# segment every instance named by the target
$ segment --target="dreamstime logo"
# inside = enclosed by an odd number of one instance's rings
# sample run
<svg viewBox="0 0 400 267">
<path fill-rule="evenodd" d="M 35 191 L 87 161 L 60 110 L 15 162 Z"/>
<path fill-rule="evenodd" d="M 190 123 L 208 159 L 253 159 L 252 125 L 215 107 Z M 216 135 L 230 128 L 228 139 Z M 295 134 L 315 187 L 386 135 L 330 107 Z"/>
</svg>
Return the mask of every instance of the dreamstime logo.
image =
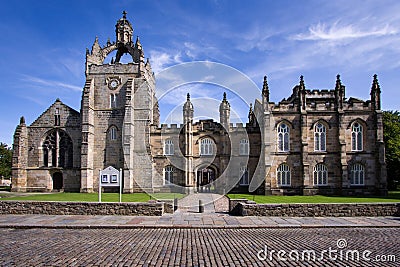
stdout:
<svg viewBox="0 0 400 267">
<path fill-rule="evenodd" d="M 154 112 L 160 107 L 160 113 L 169 112 L 161 124 L 159 144 L 163 146 L 168 139 L 173 141 L 173 153 L 163 153 L 167 163 L 177 172 L 185 176 L 183 181 L 169 183 L 165 178 L 165 170 L 156 167 L 151 154 L 148 149 L 151 139 L 145 120 L 139 122 L 136 117 L 134 123 L 131 116 L 125 117 L 123 130 L 124 142 L 128 142 L 127 132 L 135 132 L 135 151 L 130 147 L 124 147 L 125 161 L 130 163 L 135 161 L 143 166 L 152 166 L 151 171 L 147 168 L 129 170 L 129 177 L 135 177 L 136 184 L 149 194 L 153 194 L 153 188 L 162 186 L 166 184 L 178 192 L 183 191 L 185 186 L 195 188 L 199 186 L 197 174 L 200 170 L 207 169 L 213 171 L 208 187 L 219 193 L 228 192 L 239 183 L 240 177 L 237 166 L 247 166 L 249 155 L 239 155 L 239 140 L 244 139 L 249 140 L 245 126 L 248 119 L 242 121 L 240 115 L 249 110 L 250 103 L 260 96 L 260 90 L 251 79 L 239 71 L 226 65 L 212 62 L 189 62 L 167 68 L 156 75 L 156 89 L 150 84 L 145 82 L 135 89 L 135 97 L 146 97 L 146 93 L 154 92 L 158 102 L 152 104 L 159 105 L 148 109 L 148 118 L 152 117 Z M 186 93 L 190 93 L 190 102 L 194 110 L 193 123 L 199 120 L 212 119 L 219 122 L 220 114 L 219 106 L 224 92 L 230 102 L 230 122 L 242 123 L 243 127 L 235 127 L 233 132 L 226 128 L 218 134 L 216 139 L 210 134 L 210 138 L 213 142 L 213 153 L 204 157 L 196 150 L 188 150 L 188 143 L 192 142 L 200 150 L 199 140 L 195 140 L 187 134 L 190 129 L 183 124 L 183 107 L 187 98 Z M 255 191 L 262 183 L 264 178 L 260 175 L 249 177 L 249 191 Z M 259 174 L 262 167 L 260 160 L 254 173 Z M 171 122 L 181 121 L 181 126 L 171 127 Z M 147 153 L 134 152 L 139 150 L 145 151 L 147 147 Z M 126 153 L 129 148 L 134 153 Z M 220 146 L 223 141 L 225 146 Z M 139 139 L 141 144 L 136 143 Z M 230 147 L 230 151 L 225 150 Z M 262 158 L 263 151 L 260 152 Z M 225 157 L 221 157 L 222 153 Z"/>
<path fill-rule="evenodd" d="M 396 262 L 396 255 L 373 255 L 373 252 L 369 250 L 347 249 L 348 245 L 346 239 L 341 238 L 336 241 L 336 247 L 330 247 L 321 251 L 317 251 L 312 249 L 300 250 L 296 249 L 290 250 L 279 250 L 269 249 L 267 245 L 262 249 L 257 252 L 257 258 L 262 261 L 290 261 L 296 262 L 303 261 L 307 262 L 328 261 L 351 261 L 358 262 L 362 261 L 373 262 Z"/>
</svg>

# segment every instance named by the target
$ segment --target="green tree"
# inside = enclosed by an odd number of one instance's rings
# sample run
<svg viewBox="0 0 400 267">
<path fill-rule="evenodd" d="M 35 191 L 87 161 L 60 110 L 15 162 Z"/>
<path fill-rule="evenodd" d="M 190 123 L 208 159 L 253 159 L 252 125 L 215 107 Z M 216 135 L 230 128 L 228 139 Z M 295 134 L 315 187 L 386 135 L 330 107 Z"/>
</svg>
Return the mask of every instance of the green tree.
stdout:
<svg viewBox="0 0 400 267">
<path fill-rule="evenodd" d="M 399 183 L 400 177 L 400 115 L 399 111 L 384 111 L 383 115 L 384 135 L 385 146 L 386 154 L 386 159 L 388 178 L 388 189 L 395 189 Z"/>
<path fill-rule="evenodd" d="M 0 141 L 0 177 L 2 176 L 6 178 L 12 177 L 11 176 L 12 152 L 11 148 L 6 145 L 8 144 L 2 143 Z"/>
</svg>

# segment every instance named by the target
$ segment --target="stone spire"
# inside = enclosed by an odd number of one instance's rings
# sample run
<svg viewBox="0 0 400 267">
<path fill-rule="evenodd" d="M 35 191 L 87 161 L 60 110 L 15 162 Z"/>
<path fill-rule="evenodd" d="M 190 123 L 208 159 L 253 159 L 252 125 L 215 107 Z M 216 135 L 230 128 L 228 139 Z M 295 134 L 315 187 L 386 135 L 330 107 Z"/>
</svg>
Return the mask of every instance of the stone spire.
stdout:
<svg viewBox="0 0 400 267">
<path fill-rule="evenodd" d="M 190 100 L 190 95 L 191 94 L 187 93 L 187 100 L 184 105 L 183 108 L 183 120 L 184 124 L 191 123 L 192 123 L 193 119 L 193 115 L 194 111 L 193 105 Z"/>
<path fill-rule="evenodd" d="M 224 92 L 223 95 L 223 100 L 222 100 L 219 108 L 220 116 L 220 122 L 224 127 L 227 131 L 229 129 L 230 119 L 230 105 L 226 98 L 226 92 Z"/>
<path fill-rule="evenodd" d="M 373 81 L 370 94 L 371 96 L 371 101 L 372 105 L 375 110 L 380 110 L 381 108 L 381 91 L 379 83 L 377 76 L 377 74 L 374 74 L 373 79 Z"/>
<path fill-rule="evenodd" d="M 267 104 L 269 102 L 270 94 L 269 88 L 267 80 L 267 76 L 264 76 L 263 86 L 262 93 L 263 99 L 264 97 Z"/>
</svg>

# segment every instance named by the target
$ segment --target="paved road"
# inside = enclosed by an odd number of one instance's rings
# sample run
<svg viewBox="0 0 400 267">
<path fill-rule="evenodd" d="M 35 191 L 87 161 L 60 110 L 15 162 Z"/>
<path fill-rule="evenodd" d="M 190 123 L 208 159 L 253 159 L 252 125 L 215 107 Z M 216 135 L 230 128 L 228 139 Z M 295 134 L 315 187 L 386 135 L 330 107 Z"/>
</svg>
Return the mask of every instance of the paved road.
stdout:
<svg viewBox="0 0 400 267">
<path fill-rule="evenodd" d="M 286 228 L 284 229 L 0 229 L 0 266 L 7 266 L 113 266 L 400 266 L 400 230 L 396 228 L 338 228 L 294 229 Z M 372 261 L 377 255 L 386 256 L 387 261 L 393 254 L 398 262 L 379 262 L 351 260 L 351 255 L 345 256 L 347 250 L 357 250 L 361 256 L 364 250 L 370 250 L 372 254 L 363 254 Z M 299 255 L 299 261 L 282 261 L 278 259 L 278 255 L 273 251 L 284 250 L 283 258 L 289 259 L 289 255 L 294 259 Z M 314 251 L 317 259 L 323 257 L 323 261 L 313 260 L 313 254 L 309 251 Z M 322 251 L 331 249 L 331 254 Z M 301 255 L 305 255 L 305 260 L 301 261 Z M 329 261 L 329 257 L 337 258 Z M 272 261 L 268 258 L 272 254 Z"/>
</svg>

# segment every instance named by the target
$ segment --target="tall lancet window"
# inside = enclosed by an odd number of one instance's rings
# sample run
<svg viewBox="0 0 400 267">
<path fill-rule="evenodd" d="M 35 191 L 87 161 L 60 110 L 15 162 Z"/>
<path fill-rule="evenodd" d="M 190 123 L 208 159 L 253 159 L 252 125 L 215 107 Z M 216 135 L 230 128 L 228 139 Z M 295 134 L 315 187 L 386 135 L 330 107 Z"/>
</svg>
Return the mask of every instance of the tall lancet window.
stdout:
<svg viewBox="0 0 400 267">
<path fill-rule="evenodd" d="M 54 125 L 56 126 L 60 126 L 60 112 L 59 108 L 56 108 L 55 111 L 54 115 L 55 121 Z"/>
<path fill-rule="evenodd" d="M 112 93 L 111 95 L 110 93 L 110 108 L 116 108 L 117 106 L 117 95 Z"/>
<path fill-rule="evenodd" d="M 315 145 L 314 150 L 317 151 L 326 151 L 326 127 L 321 123 L 319 122 L 315 125 L 314 130 L 314 139 Z"/>
<path fill-rule="evenodd" d="M 357 122 L 354 122 L 352 126 L 352 151 L 362 151 L 363 149 L 363 128 L 361 124 Z"/>
<path fill-rule="evenodd" d="M 289 151 L 290 147 L 290 131 L 288 125 L 284 123 L 280 123 L 278 127 L 278 151 L 281 152 L 285 152 Z"/>
</svg>

